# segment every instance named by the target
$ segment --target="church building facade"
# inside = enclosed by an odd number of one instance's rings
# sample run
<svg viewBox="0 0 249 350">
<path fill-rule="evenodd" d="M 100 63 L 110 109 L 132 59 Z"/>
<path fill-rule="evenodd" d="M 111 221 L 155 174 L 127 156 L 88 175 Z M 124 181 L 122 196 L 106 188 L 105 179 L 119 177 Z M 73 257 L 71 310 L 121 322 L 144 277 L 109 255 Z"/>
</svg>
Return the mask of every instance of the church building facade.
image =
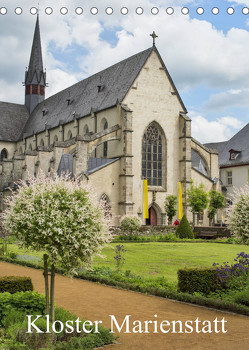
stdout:
<svg viewBox="0 0 249 350">
<path fill-rule="evenodd" d="M 35 175 L 41 170 L 47 173 L 53 169 L 59 173 L 69 170 L 73 176 L 81 176 L 82 181 L 91 181 L 99 197 L 104 198 L 110 204 L 114 226 L 119 224 L 124 215 L 136 215 L 141 218 L 143 225 L 147 222 L 142 217 L 142 179 L 148 179 L 149 207 L 150 217 L 147 224 L 154 225 L 167 225 L 164 203 L 166 196 L 171 194 L 178 195 L 178 180 L 182 183 L 184 209 L 191 222 L 192 216 L 186 205 L 186 192 L 192 178 L 196 185 L 203 183 L 207 192 L 212 189 L 220 190 L 218 152 L 208 148 L 191 137 L 191 120 L 187 115 L 187 111 L 164 63 L 155 45 L 108 68 L 50 97 L 45 100 L 46 74 L 43 68 L 39 21 L 38 16 L 36 25 L 28 70 L 25 74 L 25 105 L 0 102 L 0 211 L 4 209 L 4 196 L 8 195 L 8 188 L 13 186 L 14 182 L 21 178 L 26 181 L 28 174 Z M 203 218 L 203 224 L 208 224 L 206 213 Z"/>
</svg>

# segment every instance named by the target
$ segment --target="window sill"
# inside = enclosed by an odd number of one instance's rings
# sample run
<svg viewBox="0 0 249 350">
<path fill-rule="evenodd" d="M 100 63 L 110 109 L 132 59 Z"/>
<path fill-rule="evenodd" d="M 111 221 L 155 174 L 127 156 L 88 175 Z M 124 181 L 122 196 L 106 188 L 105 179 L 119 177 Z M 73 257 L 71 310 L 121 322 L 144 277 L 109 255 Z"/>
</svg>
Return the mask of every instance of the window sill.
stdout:
<svg viewBox="0 0 249 350">
<path fill-rule="evenodd" d="M 167 190 L 161 186 L 152 186 L 148 185 L 148 191 L 164 192 L 167 192 Z"/>
</svg>

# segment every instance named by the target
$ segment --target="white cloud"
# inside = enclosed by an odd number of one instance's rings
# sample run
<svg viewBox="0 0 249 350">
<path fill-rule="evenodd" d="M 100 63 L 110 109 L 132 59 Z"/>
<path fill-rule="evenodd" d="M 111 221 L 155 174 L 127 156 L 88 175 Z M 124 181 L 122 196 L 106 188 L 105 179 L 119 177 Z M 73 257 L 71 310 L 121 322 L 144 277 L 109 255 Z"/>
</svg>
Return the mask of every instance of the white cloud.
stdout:
<svg viewBox="0 0 249 350">
<path fill-rule="evenodd" d="M 237 131 L 243 127 L 243 123 L 238 119 L 233 117 L 227 116 L 222 117 L 217 119 L 213 121 L 208 120 L 202 116 L 190 111 L 189 115 L 192 120 L 191 126 L 192 132 L 192 136 L 199 141 L 203 143 L 216 142 L 225 141 L 231 138 Z"/>
<path fill-rule="evenodd" d="M 245 89 L 233 89 L 219 93 L 211 95 L 208 102 L 205 104 L 205 108 L 209 110 L 213 110 L 220 111 L 225 110 L 231 107 L 249 107 L 249 88 Z"/>
<path fill-rule="evenodd" d="M 81 17 L 74 15 L 75 4 L 66 0 L 51 4 L 51 0 L 43 0 L 40 18 L 44 64 L 47 69 L 47 79 L 50 87 L 47 91 L 47 96 L 60 90 L 81 78 L 94 73 L 115 63 L 150 46 L 152 42 L 148 34 L 155 30 L 158 35 L 157 46 L 179 90 L 190 90 L 200 85 L 227 90 L 222 94 L 213 95 L 210 99 L 209 106 L 228 103 L 243 95 L 249 87 L 249 34 L 246 30 L 231 28 L 226 34 L 214 28 L 210 22 L 190 18 L 181 14 L 179 6 L 197 3 L 193 1 L 150 0 L 145 3 L 137 0 L 109 0 L 108 5 L 114 8 L 114 14 L 110 16 L 105 14 L 106 4 L 101 0 L 96 0 L 94 5 L 100 9 L 97 16 L 90 15 L 91 2 L 86 2 L 78 5 L 84 7 L 84 13 Z M 1 48 L 0 57 L 0 82 L 1 100 L 23 103 L 24 90 L 20 84 L 23 80 L 25 68 L 28 64 L 34 28 L 35 16 L 29 15 L 29 8 L 34 5 L 33 0 L 27 0 L 23 5 L 24 12 L 22 16 L 18 16 L 9 11 L 7 16 L 1 16 L 0 31 Z M 108 42 L 101 40 L 101 34 L 105 28 L 112 29 L 116 27 L 120 28 L 116 33 L 118 40 L 117 45 L 113 48 Z M 65 55 L 72 45 L 77 45 L 86 49 L 88 53 L 76 52 L 74 57 L 70 57 L 70 67 L 65 60 Z M 55 9 L 51 16 L 43 15 L 45 6 L 51 6 Z M 175 12 L 172 16 L 167 16 L 164 9 L 168 6 L 174 6 Z M 160 13 L 156 16 L 151 15 L 150 10 L 153 5 L 160 7 Z M 136 6 L 143 6 L 146 12 L 141 16 L 135 15 Z M 58 11 L 63 6 L 67 6 L 69 10 L 69 15 L 63 16 Z M 130 10 L 127 16 L 120 15 L 121 6 L 127 6 Z M 18 2 L 14 0 L 7 0 L 13 11 Z M 242 90 L 236 94 L 231 91 Z M 55 48 L 51 51 L 51 42 Z"/>
<path fill-rule="evenodd" d="M 229 2 L 234 3 L 238 5 L 242 5 L 249 6 L 249 0 L 226 0 Z"/>
</svg>

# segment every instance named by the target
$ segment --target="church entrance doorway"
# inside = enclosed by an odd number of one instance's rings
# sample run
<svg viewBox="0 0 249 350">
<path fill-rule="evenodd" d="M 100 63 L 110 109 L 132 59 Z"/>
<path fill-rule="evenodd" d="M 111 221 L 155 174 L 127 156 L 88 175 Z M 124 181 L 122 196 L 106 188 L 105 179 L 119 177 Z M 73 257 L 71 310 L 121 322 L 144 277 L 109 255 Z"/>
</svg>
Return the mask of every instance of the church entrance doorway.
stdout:
<svg viewBox="0 0 249 350">
<path fill-rule="evenodd" d="M 157 214 L 154 208 L 152 207 L 150 207 L 149 210 L 149 217 L 150 218 L 146 219 L 146 225 L 156 226 L 157 224 Z"/>
</svg>

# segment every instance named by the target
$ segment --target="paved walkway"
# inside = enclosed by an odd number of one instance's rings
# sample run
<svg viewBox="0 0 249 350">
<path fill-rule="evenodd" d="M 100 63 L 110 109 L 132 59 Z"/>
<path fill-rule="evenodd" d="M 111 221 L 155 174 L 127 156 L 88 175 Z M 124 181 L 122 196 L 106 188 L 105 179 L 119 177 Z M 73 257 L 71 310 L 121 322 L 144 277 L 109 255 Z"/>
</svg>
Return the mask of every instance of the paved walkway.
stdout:
<svg viewBox="0 0 249 350">
<path fill-rule="evenodd" d="M 108 349 L 119 350 L 130 350 L 134 349 L 143 350 L 211 350 L 228 350 L 232 349 L 249 350 L 249 318 L 237 315 L 230 314 L 172 301 L 166 299 L 153 296 L 148 296 L 133 292 L 121 290 L 78 279 L 72 279 L 58 275 L 56 275 L 55 286 L 55 300 L 58 305 L 67 309 L 79 316 L 89 320 L 102 320 L 105 327 L 110 328 L 111 324 L 109 315 L 114 315 L 120 326 L 126 314 L 131 315 L 131 327 L 134 320 L 138 320 L 142 321 L 149 320 L 156 321 L 154 315 L 157 314 L 158 321 L 167 320 L 170 322 L 174 320 L 179 320 L 183 322 L 190 320 L 194 321 L 198 316 L 201 321 L 209 320 L 213 322 L 217 316 L 219 321 L 224 317 L 227 322 L 225 326 L 227 333 L 216 333 L 208 334 L 194 332 L 189 334 L 184 333 L 182 334 L 170 332 L 166 334 L 161 333 L 159 328 L 159 333 L 152 333 L 154 329 L 148 328 L 151 333 L 145 334 L 133 333 L 129 334 L 125 334 L 123 330 L 120 332 L 119 344 L 107 347 Z M 31 276 L 35 290 L 44 294 L 44 279 L 41 271 L 7 263 L 0 262 L 0 276 L 10 275 Z M 218 323 L 218 330 L 221 330 L 221 323 Z M 169 328 L 165 324 L 165 329 Z"/>
</svg>

